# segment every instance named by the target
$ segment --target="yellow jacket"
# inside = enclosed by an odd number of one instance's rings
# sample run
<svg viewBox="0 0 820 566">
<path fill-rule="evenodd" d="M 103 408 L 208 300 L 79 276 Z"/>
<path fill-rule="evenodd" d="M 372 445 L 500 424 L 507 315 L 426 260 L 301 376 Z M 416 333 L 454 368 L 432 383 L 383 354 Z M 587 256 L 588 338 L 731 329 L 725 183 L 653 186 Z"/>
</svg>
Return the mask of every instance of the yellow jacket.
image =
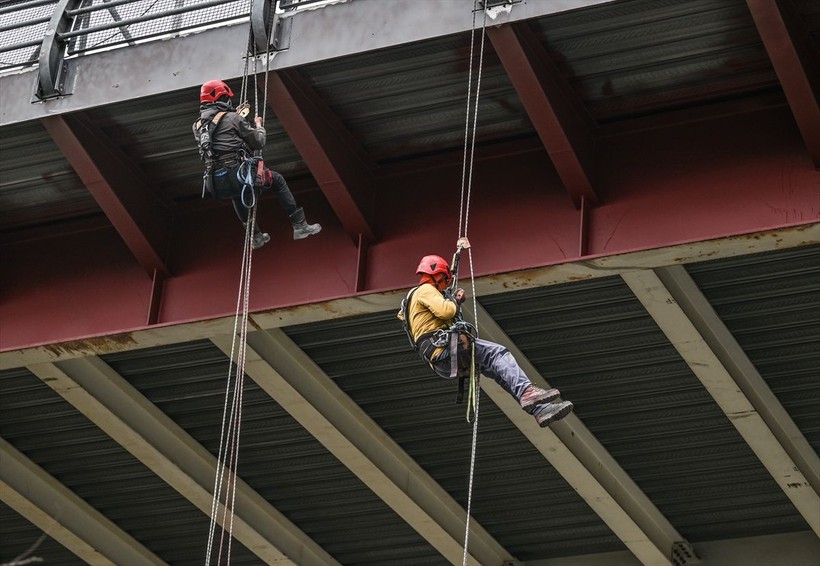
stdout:
<svg viewBox="0 0 820 566">
<path fill-rule="evenodd" d="M 433 332 L 437 330 L 449 328 L 453 324 L 453 320 L 458 311 L 458 305 L 453 301 L 447 298 L 431 284 L 427 283 L 421 285 L 413 294 L 410 302 L 407 308 L 409 321 L 409 326 L 414 342 L 418 342 L 419 337 L 424 334 Z M 400 309 L 397 316 L 400 320 L 404 320 L 403 314 Z M 432 356 L 436 357 L 443 349 L 439 347 Z"/>
</svg>

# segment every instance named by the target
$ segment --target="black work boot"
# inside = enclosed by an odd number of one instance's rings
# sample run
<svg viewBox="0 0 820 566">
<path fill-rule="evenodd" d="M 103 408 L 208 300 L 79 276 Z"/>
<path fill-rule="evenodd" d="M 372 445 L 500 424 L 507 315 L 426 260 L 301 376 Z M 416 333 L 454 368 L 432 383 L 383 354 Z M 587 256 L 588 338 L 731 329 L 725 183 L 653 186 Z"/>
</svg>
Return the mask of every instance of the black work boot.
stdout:
<svg viewBox="0 0 820 566">
<path fill-rule="evenodd" d="M 573 411 L 573 404 L 567 401 L 555 404 L 544 404 L 538 405 L 532 413 L 540 427 L 544 428 L 555 422 L 562 419 L 568 415 Z"/>
<path fill-rule="evenodd" d="M 258 225 L 254 225 L 254 233 L 252 239 L 252 248 L 255 250 L 260 248 L 270 241 L 270 236 L 268 233 L 264 233 L 259 229 Z"/>
<path fill-rule="evenodd" d="M 260 248 L 270 241 L 270 234 L 259 231 L 254 234 L 252 243 L 252 247 L 254 250 Z"/>
<path fill-rule="evenodd" d="M 289 217 L 293 226 L 293 236 L 294 240 L 304 239 L 312 235 L 318 234 L 321 230 L 321 225 L 317 223 L 315 224 L 307 224 L 303 208 L 299 208 Z"/>
<path fill-rule="evenodd" d="M 519 401 L 522 409 L 531 414 L 539 404 L 552 402 L 560 396 L 560 392 L 556 389 L 545 390 L 532 385 L 529 385 L 522 395 Z"/>
</svg>

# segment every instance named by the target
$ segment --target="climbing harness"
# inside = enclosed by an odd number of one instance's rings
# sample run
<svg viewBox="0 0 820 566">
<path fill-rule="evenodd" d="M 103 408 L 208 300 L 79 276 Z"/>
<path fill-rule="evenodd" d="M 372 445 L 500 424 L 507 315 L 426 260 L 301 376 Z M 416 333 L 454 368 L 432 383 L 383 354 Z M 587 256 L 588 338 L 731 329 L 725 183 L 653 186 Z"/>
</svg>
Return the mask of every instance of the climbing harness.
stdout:
<svg viewBox="0 0 820 566">
<path fill-rule="evenodd" d="M 248 220 L 245 224 L 245 235 L 233 332 L 227 379 L 210 517 L 210 523 L 205 562 L 205 566 L 210 566 L 215 551 L 215 564 L 221 565 L 224 555 L 225 563 L 230 566 L 238 475 L 239 445 L 243 399 L 249 313 L 249 301 L 252 264 L 253 239 L 255 231 L 258 196 L 257 191 L 264 183 L 264 164 L 258 149 L 253 156 L 240 152 L 233 158 L 237 161 L 236 178 L 242 187 L 240 196 L 242 204 L 249 210 Z M 257 75 L 257 60 L 258 54 L 251 24 L 248 43 L 250 53 L 246 53 L 240 100 L 246 100 L 250 57 L 254 58 L 255 109 L 259 110 Z M 263 97 L 262 119 L 264 124 L 267 96 L 267 83 L 266 79 Z M 245 118 L 249 110 L 247 103 L 241 103 L 236 110 Z M 213 128 L 221 117 L 215 116 L 208 128 L 208 145 Z M 269 72 L 270 48 L 265 53 L 266 61 L 265 78 Z M 215 537 L 218 522 L 221 528 L 218 544 Z M 211 164 L 215 162 L 211 151 Z M 210 177 L 210 171 L 206 171 L 206 177 Z M 200 147 L 202 151 L 202 141 L 200 136 Z"/>
<path fill-rule="evenodd" d="M 205 170 L 203 175 L 202 198 L 207 195 L 215 197 L 216 195 L 213 178 L 216 159 L 212 146 L 212 138 L 213 132 L 220 121 L 227 112 L 221 111 L 216 113 L 213 117 L 207 120 L 199 119 L 195 125 L 199 139 L 199 151 L 201 160 L 205 163 Z"/>
<path fill-rule="evenodd" d="M 219 111 L 211 118 L 206 120 L 200 119 L 196 121 L 196 126 L 199 136 L 199 150 L 201 159 L 209 166 L 215 161 L 215 157 L 211 143 L 213 131 L 226 113 L 225 111 Z"/>
</svg>

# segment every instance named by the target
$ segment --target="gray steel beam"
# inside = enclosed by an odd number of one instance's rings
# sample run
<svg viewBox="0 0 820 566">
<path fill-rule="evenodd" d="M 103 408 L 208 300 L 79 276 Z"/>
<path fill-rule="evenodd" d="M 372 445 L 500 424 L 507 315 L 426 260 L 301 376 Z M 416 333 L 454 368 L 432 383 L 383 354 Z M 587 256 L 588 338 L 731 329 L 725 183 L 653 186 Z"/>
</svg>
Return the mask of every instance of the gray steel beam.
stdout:
<svg viewBox="0 0 820 566">
<path fill-rule="evenodd" d="M 683 266 L 678 265 L 654 269 L 656 274 L 711 349 L 753 405 L 782 446 L 809 482 L 816 493 L 820 493 L 820 459 L 766 382 Z"/>
<path fill-rule="evenodd" d="M 710 346 L 717 338 L 718 334 L 704 325 L 705 319 L 701 318 L 693 322 L 677 300 L 678 294 L 670 291 L 654 270 L 638 270 L 621 275 L 624 280 L 672 344 L 761 462 L 814 532 L 820 537 L 820 497 L 775 433 L 778 429 L 795 454 L 811 460 L 811 456 L 798 449 L 799 439 L 785 439 L 785 435 L 792 434 L 785 423 L 787 416 L 763 382 L 748 373 L 735 376 Z M 773 429 L 743 389 L 751 390 L 758 402 L 769 400 L 777 405 L 768 410 Z M 739 353 L 731 344 L 717 346 L 726 355 Z M 678 273 L 676 279 L 667 273 L 667 280 L 680 284 L 685 278 Z M 708 338 L 702 336 L 698 325 L 707 332 Z M 680 298 L 686 303 L 690 298 L 680 293 Z"/>
<path fill-rule="evenodd" d="M 703 566 L 749 566 L 753 565 L 780 566 L 816 566 L 820 552 L 820 540 L 809 532 L 805 532 L 770 535 L 703 542 L 694 545 Z M 539 560 L 527 561 L 526 566 L 639 566 L 639 562 L 626 551 L 561 557 Z"/>
<path fill-rule="evenodd" d="M 164 562 L 112 522 L 0 437 L 0 499 L 40 529 L 88 564 L 104 566 L 155 566 Z"/>
<path fill-rule="evenodd" d="M 60 98 L 40 104 L 31 104 L 26 96 L 0 96 L 0 126 L 39 118 L 198 86 L 214 77 L 225 80 L 242 76 L 247 45 L 247 23 L 213 29 L 169 40 L 150 42 L 131 47 L 92 54 L 67 61 L 72 96 Z M 285 15 L 291 22 L 290 49 L 276 54 L 270 63 L 270 70 L 285 69 L 324 60 L 467 31 L 472 27 L 472 2 L 445 0 L 389 0 L 356 0 L 316 10 L 297 11 Z M 613 0 L 556 0 L 548 2 L 523 2 L 514 4 L 510 12 L 499 14 L 493 24 L 523 20 L 608 2 Z M 0 77 L 0 93 L 29 93 L 36 81 L 37 69 Z"/>
<path fill-rule="evenodd" d="M 446 558 L 453 564 L 462 564 L 466 511 L 413 460 L 295 344 L 279 329 L 248 334 L 245 373 L 249 376 L 378 496 Z M 512 560 L 512 556 L 472 518 L 467 563 L 473 565 L 499 566 Z M 213 342 L 228 355 L 231 351 L 231 336 L 213 337 Z"/>
<path fill-rule="evenodd" d="M 539 427 L 532 416 L 522 410 L 517 402 L 503 389 L 490 378 L 482 378 L 482 389 L 584 500 L 644 566 L 672 566 L 673 547 L 677 544 L 688 544 L 574 413 L 545 429 Z M 477 307 L 477 323 L 482 338 L 501 344 L 508 348 L 532 382 L 539 387 L 550 388 L 546 380 L 479 303 Z"/>
<path fill-rule="evenodd" d="M 97 356 L 52 363 L 30 365 L 28 369 L 113 439 L 209 517 L 211 513 L 213 487 L 217 466 L 216 458 Z M 337 561 L 239 478 L 236 489 L 236 513 L 233 523 L 233 536 L 267 564 L 320 565 L 338 565 Z"/>
</svg>

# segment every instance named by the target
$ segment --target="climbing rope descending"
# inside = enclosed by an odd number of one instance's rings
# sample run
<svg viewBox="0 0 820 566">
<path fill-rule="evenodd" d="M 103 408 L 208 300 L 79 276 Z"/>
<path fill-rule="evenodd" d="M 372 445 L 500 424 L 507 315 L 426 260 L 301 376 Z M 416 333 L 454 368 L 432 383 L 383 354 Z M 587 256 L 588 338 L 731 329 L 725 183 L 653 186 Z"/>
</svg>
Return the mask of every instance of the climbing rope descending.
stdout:
<svg viewBox="0 0 820 566">
<path fill-rule="evenodd" d="M 465 120 L 464 149 L 459 218 L 458 248 L 453 262 L 455 266 L 463 249 L 467 250 L 468 256 L 476 338 L 478 334 L 478 325 L 476 292 L 472 253 L 467 235 L 468 229 L 478 112 L 486 28 L 486 7 L 482 6 L 483 17 L 475 85 L 474 101 L 471 96 L 473 85 L 472 72 L 474 57 L 476 14 L 479 8 L 479 0 L 474 0 L 470 40 L 470 53 L 468 77 L 467 108 Z M 469 422 L 471 410 L 473 427 L 471 449 L 462 565 L 466 566 L 467 562 L 472 506 L 472 496 L 477 446 L 479 406 L 480 396 L 479 375 L 476 369 L 474 340 L 471 345 L 471 360 L 467 415 Z M 458 269 L 454 269 L 453 289 L 457 288 Z"/>
<path fill-rule="evenodd" d="M 241 197 L 242 203 L 249 211 L 245 234 L 238 292 L 224 402 L 210 519 L 205 565 L 210 566 L 215 551 L 215 563 L 220 566 L 224 556 L 225 564 L 230 565 L 235 509 L 243 399 L 249 313 L 249 303 L 253 245 L 257 210 L 256 175 L 261 162 L 261 151 L 257 150 L 254 156 L 248 156 L 236 173 L 243 186 Z M 246 54 L 239 100 L 247 101 L 249 78 L 249 59 L 253 57 L 254 97 L 254 108 L 258 114 L 260 107 L 257 65 L 258 55 L 251 26 L 248 43 L 253 48 Z M 261 116 L 264 124 L 267 101 L 267 76 L 269 71 L 270 53 L 268 40 L 268 49 L 265 53 L 266 64 Z M 237 110 L 244 117 L 249 109 L 244 101 Z M 217 523 L 221 528 L 218 545 L 216 539 Z"/>
<path fill-rule="evenodd" d="M 246 227 L 246 235 L 244 244 L 238 297 L 233 331 L 220 438 L 210 517 L 210 525 L 205 564 L 209 566 L 211 562 L 217 522 L 221 525 L 221 532 L 216 553 L 216 564 L 221 564 L 223 555 L 225 556 L 226 564 L 230 564 L 236 489 L 244 382 L 249 311 L 250 280 L 252 265 L 252 237 L 256 211 L 254 206 Z M 220 502 L 222 506 L 221 513 L 221 520 L 217 521 L 220 511 Z"/>
<path fill-rule="evenodd" d="M 253 264 L 253 248 L 252 243 L 253 225 L 256 220 L 256 207 L 253 207 L 246 227 L 245 242 L 242 253 L 242 264 L 233 330 L 225 393 L 225 402 L 222 412 L 222 426 L 219 439 L 219 448 L 211 509 L 211 519 L 205 563 L 210 566 L 217 523 L 221 524 L 221 532 L 216 550 L 216 564 L 221 564 L 224 554 L 226 564 L 230 564 L 234 512 L 236 501 L 237 470 L 239 461 L 239 437 L 242 421 L 242 398 L 244 390 L 250 296 L 251 269 Z M 217 521 L 220 511 L 221 502 L 221 520 Z"/>
</svg>

